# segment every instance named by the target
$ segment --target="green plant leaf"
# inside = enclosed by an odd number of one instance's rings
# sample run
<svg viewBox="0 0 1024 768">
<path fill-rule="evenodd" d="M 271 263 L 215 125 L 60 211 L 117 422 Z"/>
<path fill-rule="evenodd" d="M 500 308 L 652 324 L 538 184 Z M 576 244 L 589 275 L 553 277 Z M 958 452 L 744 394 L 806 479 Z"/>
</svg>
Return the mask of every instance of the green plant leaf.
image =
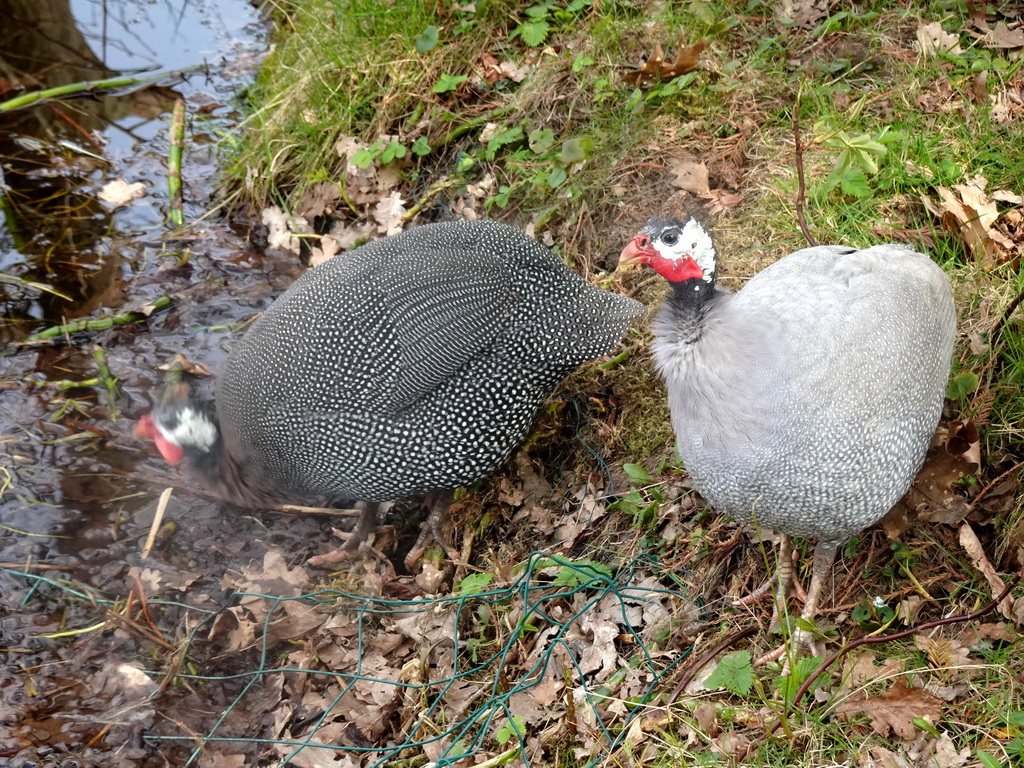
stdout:
<svg viewBox="0 0 1024 768">
<path fill-rule="evenodd" d="M 859 167 L 851 167 L 840 181 L 840 187 L 844 193 L 862 199 L 869 197 L 871 194 L 871 189 L 868 183 L 863 169 Z"/>
<path fill-rule="evenodd" d="M 407 153 L 407 148 L 399 142 L 395 141 L 391 141 L 384 149 L 381 155 L 381 162 L 386 165 L 394 160 L 404 158 Z"/>
<path fill-rule="evenodd" d="M 555 138 L 552 129 L 538 129 L 532 131 L 529 135 L 529 148 L 536 154 L 542 154 L 547 151 L 553 146 Z"/>
<path fill-rule="evenodd" d="M 458 76 L 442 73 L 433 87 L 431 92 L 438 93 L 444 93 L 456 90 L 460 85 L 468 80 L 468 76 Z"/>
<path fill-rule="evenodd" d="M 643 483 L 650 482 L 652 478 L 645 468 L 640 465 L 632 463 L 625 463 L 621 466 L 632 481 Z"/>
<path fill-rule="evenodd" d="M 379 156 L 383 150 L 383 142 L 378 141 L 369 147 L 355 151 L 352 156 L 352 163 L 358 167 L 363 168 L 369 168 Z"/>
<path fill-rule="evenodd" d="M 541 45 L 547 38 L 549 31 L 549 23 L 545 20 L 521 23 L 513 32 L 512 37 L 520 37 L 527 46 L 534 47 Z"/>
<path fill-rule="evenodd" d="M 977 375 L 970 371 L 964 371 L 955 376 L 948 384 L 946 396 L 952 400 L 963 400 L 974 393 L 977 388 L 979 383 L 979 379 Z"/>
<path fill-rule="evenodd" d="M 594 65 L 595 61 L 592 57 L 588 56 L 578 55 L 574 60 L 571 68 L 573 72 L 578 73 L 584 68 Z"/>
<path fill-rule="evenodd" d="M 522 140 L 524 133 L 523 128 L 517 125 L 495 132 L 488 140 L 486 154 L 489 159 L 493 159 L 498 149 L 502 147 Z"/>
<path fill-rule="evenodd" d="M 522 737 L 525 733 L 525 718 L 518 716 L 514 716 L 494 735 L 501 745 L 506 744 L 513 736 Z"/>
<path fill-rule="evenodd" d="M 547 180 L 547 184 L 554 189 L 562 185 L 568 177 L 565 169 L 560 166 L 555 166 L 548 175 Z"/>
<path fill-rule="evenodd" d="M 468 575 L 460 581 L 456 589 L 458 595 L 471 595 L 480 593 L 490 585 L 494 578 L 494 573 L 476 573 Z"/>
<path fill-rule="evenodd" d="M 992 755 L 981 749 L 977 749 L 975 753 L 983 768 L 1007 768 L 1002 762 Z"/>
<path fill-rule="evenodd" d="M 425 28 L 415 40 L 415 47 L 418 52 L 425 53 L 433 49 L 437 45 L 439 34 L 437 26 L 430 25 Z"/>
<path fill-rule="evenodd" d="M 560 158 L 563 164 L 567 166 L 584 161 L 592 154 L 594 145 L 593 139 L 589 137 L 579 138 L 575 138 L 567 139 L 562 145 Z"/>
<path fill-rule="evenodd" d="M 417 156 L 424 156 L 430 153 L 431 149 L 426 137 L 421 136 L 410 146 L 410 150 Z"/>
<path fill-rule="evenodd" d="M 719 690 L 724 688 L 736 695 L 747 695 L 753 686 L 753 670 L 751 654 L 747 651 L 736 651 L 723 657 L 716 668 L 707 679 L 705 683 L 710 690 Z"/>
</svg>

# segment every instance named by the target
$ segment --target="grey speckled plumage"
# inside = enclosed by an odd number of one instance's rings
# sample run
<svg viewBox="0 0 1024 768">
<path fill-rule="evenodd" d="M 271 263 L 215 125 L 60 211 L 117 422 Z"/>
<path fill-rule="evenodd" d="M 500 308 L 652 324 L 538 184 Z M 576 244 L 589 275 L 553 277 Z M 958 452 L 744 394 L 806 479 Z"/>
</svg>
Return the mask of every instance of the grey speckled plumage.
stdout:
<svg viewBox="0 0 1024 768">
<path fill-rule="evenodd" d="M 490 221 L 430 224 L 359 247 L 304 273 L 252 326 L 231 353 L 220 379 L 217 401 L 221 445 L 190 446 L 209 482 L 230 497 L 248 504 L 289 499 L 292 503 L 350 500 L 381 502 L 467 485 L 497 470 L 528 435 L 541 404 L 566 375 L 585 361 L 609 353 L 643 307 L 633 300 L 597 289 L 573 273 L 548 250 L 516 228 Z M 166 407 L 154 420 L 172 440 L 182 413 L 168 415 Z"/>
<path fill-rule="evenodd" d="M 883 245 L 860 250 L 837 246 L 820 246 L 797 251 L 757 274 L 734 295 L 716 285 L 717 253 L 700 220 L 684 216 L 655 216 L 623 251 L 622 262 L 645 262 L 669 280 L 672 290 L 653 325 L 652 353 L 666 386 L 679 451 L 696 487 L 714 507 L 738 519 L 783 533 L 777 611 L 792 573 L 788 535 L 818 537 L 813 574 L 803 618 L 811 619 L 838 545 L 881 518 L 906 493 L 923 461 L 942 408 L 955 334 L 955 313 L 949 281 L 944 272 L 926 256 L 899 245 Z M 810 637 L 798 631 L 797 641 L 806 645 Z"/>
<path fill-rule="evenodd" d="M 881 518 L 904 495 L 921 465 L 941 411 L 955 330 L 955 319 L 948 278 L 928 257 L 895 244 L 858 250 L 828 245 L 794 252 L 755 276 L 735 296 L 717 290 L 694 315 L 676 301 L 665 304 L 654 324 L 653 356 L 668 388 L 670 406 L 681 455 L 695 484 L 714 506 L 747 523 L 755 514 L 760 524 L 786 533 L 839 543 Z"/>
</svg>

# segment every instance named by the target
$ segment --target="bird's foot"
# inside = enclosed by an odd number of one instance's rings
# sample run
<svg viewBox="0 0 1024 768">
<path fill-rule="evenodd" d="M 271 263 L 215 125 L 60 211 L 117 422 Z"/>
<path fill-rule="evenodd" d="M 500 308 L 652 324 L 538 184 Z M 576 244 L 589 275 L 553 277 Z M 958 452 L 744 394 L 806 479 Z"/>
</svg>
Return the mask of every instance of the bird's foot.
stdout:
<svg viewBox="0 0 1024 768">
<path fill-rule="evenodd" d="M 353 559 L 367 539 L 377 526 L 379 517 L 384 514 L 391 505 L 391 502 L 383 503 L 366 502 L 358 501 L 354 505 L 361 513 L 353 530 L 348 532 L 337 529 L 332 529 L 333 534 L 338 538 L 345 541 L 344 546 L 310 558 L 306 562 L 313 566 L 325 566 L 335 564 Z"/>
<path fill-rule="evenodd" d="M 825 653 L 823 640 L 815 638 L 814 634 L 808 631 L 799 628 L 794 630 L 788 643 L 784 643 L 755 660 L 753 664 L 756 667 L 761 667 L 784 658 L 781 674 L 787 677 L 791 671 L 791 661 L 797 658 L 802 651 L 806 651 L 808 655 L 823 659 Z"/>
<path fill-rule="evenodd" d="M 415 570 L 430 544 L 436 542 L 445 552 L 448 558 L 454 562 L 461 562 L 461 554 L 450 542 L 448 535 L 442 530 L 442 526 L 448 522 L 449 518 L 448 512 L 452 499 L 451 491 L 439 492 L 430 502 L 430 511 L 427 518 L 422 525 L 419 537 L 405 558 L 405 565 L 411 571 Z"/>
</svg>

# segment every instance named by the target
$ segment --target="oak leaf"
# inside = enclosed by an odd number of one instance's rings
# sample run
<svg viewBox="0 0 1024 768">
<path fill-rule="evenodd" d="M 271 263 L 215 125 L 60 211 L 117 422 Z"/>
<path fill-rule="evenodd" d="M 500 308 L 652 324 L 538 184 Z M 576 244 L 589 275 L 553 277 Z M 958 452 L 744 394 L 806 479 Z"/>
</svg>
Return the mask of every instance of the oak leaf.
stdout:
<svg viewBox="0 0 1024 768">
<path fill-rule="evenodd" d="M 660 44 L 655 45 L 652 54 L 641 67 L 626 73 L 623 77 L 624 81 L 636 87 L 644 87 L 656 82 L 670 80 L 697 68 L 700 54 L 708 45 L 707 40 L 699 40 L 692 45 L 681 45 L 675 60 L 670 63 L 665 61 L 663 49 Z"/>
<path fill-rule="evenodd" d="M 938 721 L 942 713 L 942 700 L 918 688 L 910 688 L 905 677 L 900 677 L 888 692 L 879 696 L 871 696 L 861 700 L 844 702 L 836 710 L 837 715 L 844 720 L 849 720 L 858 715 L 867 715 L 873 730 L 879 735 L 885 737 L 891 732 L 900 738 L 909 739 L 913 737 L 915 731 L 914 718 L 920 718 L 932 724 Z"/>
</svg>

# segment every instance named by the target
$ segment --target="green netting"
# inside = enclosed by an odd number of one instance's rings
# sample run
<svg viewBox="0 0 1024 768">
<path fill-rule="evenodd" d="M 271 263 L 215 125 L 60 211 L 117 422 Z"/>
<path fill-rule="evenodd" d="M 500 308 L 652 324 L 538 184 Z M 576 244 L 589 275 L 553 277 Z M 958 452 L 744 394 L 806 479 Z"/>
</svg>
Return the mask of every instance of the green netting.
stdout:
<svg viewBox="0 0 1024 768">
<path fill-rule="evenodd" d="M 237 600 L 266 609 L 251 670 L 232 675 L 177 674 L 194 685 L 235 679 L 245 684 L 204 733 L 144 734 L 154 745 L 195 745 L 185 765 L 201 765 L 205 754 L 235 745 L 260 745 L 276 762 L 261 759 L 260 765 L 328 765 L 327 752 L 348 757 L 336 763 L 363 766 L 418 765 L 431 753 L 437 766 L 480 763 L 486 754 L 494 766 L 519 758 L 527 765 L 541 765 L 552 738 L 573 755 L 573 764 L 595 766 L 617 749 L 637 716 L 656 707 L 658 695 L 665 693 L 664 677 L 687 655 L 671 646 L 681 604 L 694 605 L 685 591 L 663 587 L 674 580 L 649 558 L 632 559 L 614 572 L 602 565 L 535 552 L 511 571 L 509 584 L 481 589 L 488 577 L 472 577 L 461 584 L 462 594 L 414 600 L 390 600 L 327 589 L 290 597 L 251 592 L 236 593 Z M 350 668 L 329 668 L 322 658 L 306 666 L 295 666 L 279 651 L 290 646 L 275 636 L 275 622 L 300 606 L 355 625 Z M 322 705 L 301 723 L 295 738 L 266 738 L 267 734 L 240 734 L 232 712 L 251 708 L 249 699 L 273 680 L 278 688 L 300 679 L 317 691 Z M 376 638 L 394 626 L 431 628 L 435 633 L 416 650 L 431 677 L 409 680 L 377 675 L 365 664 Z M 405 705 L 390 711 L 415 712 L 415 718 L 399 727 L 384 728 L 373 742 L 362 745 L 336 743 L 339 726 L 357 721 L 360 711 L 352 705 L 359 686 L 371 686 Z M 552 723 L 533 705 L 532 717 L 524 717 L 521 704 L 545 684 Z M 31 574 L 18 575 L 58 587 L 74 597 L 100 602 L 86 590 Z M 213 613 L 205 610 L 187 637 L 190 644 L 209 634 Z M 481 640 L 481 616 L 493 617 L 493 637 Z M 561 688 L 556 701 L 550 701 L 550 690 Z"/>
</svg>

